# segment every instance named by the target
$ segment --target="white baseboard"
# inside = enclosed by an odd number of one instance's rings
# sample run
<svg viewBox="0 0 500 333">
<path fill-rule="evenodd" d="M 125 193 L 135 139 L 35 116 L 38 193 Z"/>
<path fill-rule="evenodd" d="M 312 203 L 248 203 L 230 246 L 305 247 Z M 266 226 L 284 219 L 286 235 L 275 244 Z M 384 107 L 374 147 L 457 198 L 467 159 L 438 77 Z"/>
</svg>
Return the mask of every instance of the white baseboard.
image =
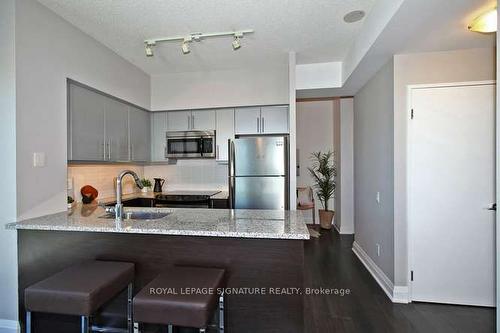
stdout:
<svg viewBox="0 0 500 333">
<path fill-rule="evenodd" d="M 339 234 L 344 235 L 351 235 L 355 233 L 353 232 L 349 232 L 341 231 L 341 227 L 340 229 L 335 223 L 333 225 L 335 229 Z"/>
<path fill-rule="evenodd" d="M 391 301 L 395 303 L 408 303 L 408 286 L 394 286 L 393 282 L 386 275 L 376 264 L 368 255 L 356 241 L 354 240 L 352 250 L 374 278 L 381 287 Z"/>
<path fill-rule="evenodd" d="M 13 320 L 0 319 L 0 333 L 15 333 L 20 332 L 20 329 L 19 324 L 17 321 Z"/>
</svg>

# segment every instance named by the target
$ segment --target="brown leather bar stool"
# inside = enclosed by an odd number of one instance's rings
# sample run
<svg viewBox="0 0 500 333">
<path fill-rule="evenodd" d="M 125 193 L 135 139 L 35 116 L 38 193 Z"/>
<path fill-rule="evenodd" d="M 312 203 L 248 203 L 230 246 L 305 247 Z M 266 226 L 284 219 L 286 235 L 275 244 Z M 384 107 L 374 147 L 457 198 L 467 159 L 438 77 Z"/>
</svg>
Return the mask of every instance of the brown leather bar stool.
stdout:
<svg viewBox="0 0 500 333">
<path fill-rule="evenodd" d="M 26 327 L 26 333 L 31 333 L 31 312 L 40 312 L 81 316 L 81 333 L 88 333 L 92 331 L 91 318 L 103 304 L 110 300 L 128 287 L 128 303 L 127 308 L 128 332 L 132 332 L 132 307 L 134 264 L 125 262 L 101 261 L 89 261 L 70 267 L 44 280 L 38 282 L 25 289 Z"/>
<path fill-rule="evenodd" d="M 216 309 L 218 300 L 219 308 L 219 332 L 224 332 L 224 294 L 217 292 L 223 289 L 225 269 L 198 267 L 175 267 L 159 275 L 136 295 L 133 301 L 134 323 L 134 333 L 140 333 L 140 323 L 167 325 L 169 333 L 171 333 L 174 326 L 198 328 L 200 332 L 205 332 Z"/>
</svg>

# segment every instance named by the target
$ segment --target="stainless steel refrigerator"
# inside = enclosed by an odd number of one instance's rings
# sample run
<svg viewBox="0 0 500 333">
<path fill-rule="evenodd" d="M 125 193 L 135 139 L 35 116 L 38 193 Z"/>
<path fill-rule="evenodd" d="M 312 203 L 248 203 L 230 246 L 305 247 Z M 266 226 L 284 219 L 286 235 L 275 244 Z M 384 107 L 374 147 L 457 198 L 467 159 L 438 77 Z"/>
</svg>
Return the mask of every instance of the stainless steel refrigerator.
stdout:
<svg viewBox="0 0 500 333">
<path fill-rule="evenodd" d="M 260 209 L 287 210 L 289 202 L 289 185 L 288 160 L 289 152 L 287 136 L 260 136 L 258 137 L 240 137 L 229 141 L 229 196 L 231 208 L 238 209 Z"/>
</svg>

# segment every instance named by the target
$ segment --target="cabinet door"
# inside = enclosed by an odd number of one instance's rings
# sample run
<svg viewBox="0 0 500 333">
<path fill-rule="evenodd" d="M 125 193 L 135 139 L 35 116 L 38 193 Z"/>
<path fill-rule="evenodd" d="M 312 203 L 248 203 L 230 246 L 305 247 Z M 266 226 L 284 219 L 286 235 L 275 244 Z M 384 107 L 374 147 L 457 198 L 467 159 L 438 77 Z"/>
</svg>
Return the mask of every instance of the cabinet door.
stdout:
<svg viewBox="0 0 500 333">
<path fill-rule="evenodd" d="M 234 139 L 234 109 L 221 109 L 216 111 L 216 161 L 228 161 L 228 139 Z"/>
<path fill-rule="evenodd" d="M 130 160 L 135 161 L 149 161 L 150 155 L 150 124 L 149 113 L 145 111 L 138 109 L 134 107 L 130 107 L 129 111 L 130 127 Z"/>
<path fill-rule="evenodd" d="M 192 111 L 192 117 L 191 130 L 208 130 L 212 131 L 216 129 L 216 114 L 214 110 L 200 110 L 196 111 Z"/>
<path fill-rule="evenodd" d="M 129 148 L 128 125 L 128 105 L 107 97 L 105 97 L 105 134 L 106 154 L 105 159 L 111 161 L 127 161 L 129 158 Z"/>
<path fill-rule="evenodd" d="M 171 131 L 186 131 L 191 129 L 191 111 L 172 111 L 167 113 L 167 120 L 168 130 Z"/>
<path fill-rule="evenodd" d="M 69 153 L 68 157 L 70 160 L 93 161 L 100 161 L 104 160 L 104 110 L 105 98 L 101 95 L 76 85 L 71 84 L 69 87 L 69 140 Z"/>
<path fill-rule="evenodd" d="M 165 161 L 166 136 L 167 126 L 167 112 L 152 112 L 151 115 L 151 161 Z"/>
<path fill-rule="evenodd" d="M 260 134 L 260 107 L 249 107 L 247 108 L 239 108 L 235 109 L 235 115 L 234 113 L 235 121 L 235 134 Z"/>
<path fill-rule="evenodd" d="M 268 134 L 283 134 L 289 132 L 288 119 L 288 106 L 272 106 L 268 107 L 261 107 L 261 133 Z"/>
</svg>

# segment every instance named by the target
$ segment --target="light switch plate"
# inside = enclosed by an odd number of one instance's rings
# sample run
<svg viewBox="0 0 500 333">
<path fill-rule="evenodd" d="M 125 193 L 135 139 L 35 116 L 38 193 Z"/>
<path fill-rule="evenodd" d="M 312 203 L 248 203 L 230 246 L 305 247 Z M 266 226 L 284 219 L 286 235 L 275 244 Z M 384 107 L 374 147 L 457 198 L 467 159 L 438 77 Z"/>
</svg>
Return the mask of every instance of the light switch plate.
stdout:
<svg viewBox="0 0 500 333">
<path fill-rule="evenodd" d="M 37 152 L 33 153 L 33 166 L 36 168 L 45 167 L 46 161 L 46 157 L 44 152 Z"/>
</svg>

